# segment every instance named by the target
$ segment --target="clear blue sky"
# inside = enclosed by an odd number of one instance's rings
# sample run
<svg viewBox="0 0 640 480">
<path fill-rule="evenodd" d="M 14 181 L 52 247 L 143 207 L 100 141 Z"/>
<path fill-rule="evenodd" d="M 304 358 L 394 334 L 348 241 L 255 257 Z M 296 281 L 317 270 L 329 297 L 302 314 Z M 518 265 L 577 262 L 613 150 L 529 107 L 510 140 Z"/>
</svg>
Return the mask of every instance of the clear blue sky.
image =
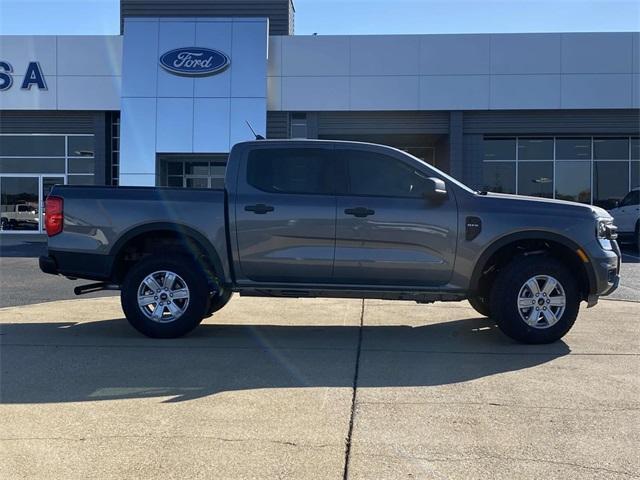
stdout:
<svg viewBox="0 0 640 480">
<path fill-rule="evenodd" d="M 396 34 L 411 33 L 551 32 L 566 31 L 640 31 L 640 0 L 296 0 L 296 34 L 360 34 L 383 33 Z M 0 0 L 0 34 L 119 34 L 119 0 Z"/>
</svg>

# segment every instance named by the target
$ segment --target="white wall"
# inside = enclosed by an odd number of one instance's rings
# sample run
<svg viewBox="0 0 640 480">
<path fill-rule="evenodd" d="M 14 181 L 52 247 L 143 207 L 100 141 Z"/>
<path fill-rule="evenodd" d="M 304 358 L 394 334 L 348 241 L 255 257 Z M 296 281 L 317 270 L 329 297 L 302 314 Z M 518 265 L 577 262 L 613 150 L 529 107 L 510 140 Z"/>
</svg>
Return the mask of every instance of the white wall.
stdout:
<svg viewBox="0 0 640 480">
<path fill-rule="evenodd" d="M 268 78 L 268 110 L 301 111 L 334 110 L 440 110 L 640 108 L 640 33 L 506 34 L 353 36 L 286 36 L 270 38 Z"/>
<path fill-rule="evenodd" d="M 348 36 L 275 36 L 269 38 L 269 62 L 267 68 L 268 110 L 348 110 L 535 109 L 640 108 L 640 33 L 630 33 L 600 33 Z M 1 36 L 0 60 L 11 62 L 14 69 L 14 84 L 9 90 L 0 92 L 0 109 L 51 110 L 119 110 L 121 105 L 122 36 Z M 48 89 L 20 90 L 20 84 L 29 61 L 40 61 Z M 214 111 L 220 117 L 228 106 L 207 101 L 194 107 L 194 116 L 202 116 Z M 196 95 L 206 97 L 208 89 L 218 89 L 217 80 L 198 83 Z M 140 44 L 140 60 L 157 66 L 156 51 L 151 54 Z M 210 149 L 211 141 L 204 137 L 194 143 Z M 127 78 L 132 83 L 139 81 L 139 88 L 148 88 L 141 79 Z M 242 69 L 244 76 L 251 76 L 251 64 Z"/>
<path fill-rule="evenodd" d="M 266 135 L 266 83 L 268 30 L 267 19 L 243 18 L 134 18 L 126 19 L 124 31 L 120 156 L 120 185 L 155 185 L 156 153 L 227 153 L 235 143 L 254 138 L 246 122 L 250 122 L 256 132 Z M 215 49 L 229 55 L 230 66 L 220 73 L 204 77 L 182 76 L 170 73 L 159 66 L 159 57 L 166 52 L 180 47 L 199 47 Z"/>
<path fill-rule="evenodd" d="M 8 90 L 0 91 L 0 109 L 13 110 L 119 110 L 120 106 L 121 67 L 122 61 L 122 37 L 118 36 L 1 36 L 0 41 L 0 61 L 8 62 L 13 68 L 13 84 Z M 39 62 L 47 87 L 44 91 L 34 85 L 28 90 L 20 88 L 28 63 L 34 61 Z"/>
</svg>

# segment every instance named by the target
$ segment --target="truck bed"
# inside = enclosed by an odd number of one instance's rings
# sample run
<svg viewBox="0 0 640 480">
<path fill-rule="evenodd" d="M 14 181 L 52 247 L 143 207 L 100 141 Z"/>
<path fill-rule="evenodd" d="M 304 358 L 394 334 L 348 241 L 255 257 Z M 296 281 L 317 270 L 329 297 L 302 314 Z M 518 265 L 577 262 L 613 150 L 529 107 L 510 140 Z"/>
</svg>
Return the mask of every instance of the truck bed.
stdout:
<svg viewBox="0 0 640 480">
<path fill-rule="evenodd" d="M 59 273 L 87 278 L 106 279 L 118 247 L 130 239 L 147 231 L 164 227 L 181 230 L 200 236 L 221 252 L 226 252 L 225 213 L 226 203 L 225 190 L 152 187 L 59 186 L 55 186 L 50 195 L 63 196 L 65 221 L 63 233 L 49 238 L 49 253 L 54 258 L 65 259 L 60 263 L 71 267 Z"/>
</svg>

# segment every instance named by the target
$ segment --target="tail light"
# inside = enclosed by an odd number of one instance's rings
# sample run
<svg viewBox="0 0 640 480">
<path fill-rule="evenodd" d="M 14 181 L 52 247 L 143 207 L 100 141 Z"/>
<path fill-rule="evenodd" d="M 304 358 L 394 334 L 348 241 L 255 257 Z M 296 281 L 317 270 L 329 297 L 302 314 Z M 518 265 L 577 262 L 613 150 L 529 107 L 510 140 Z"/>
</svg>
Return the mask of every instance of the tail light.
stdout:
<svg viewBox="0 0 640 480">
<path fill-rule="evenodd" d="M 63 211 L 63 198 L 55 196 L 48 196 L 45 201 L 45 228 L 48 236 L 50 237 L 61 233 L 63 229 L 64 218 Z"/>
</svg>

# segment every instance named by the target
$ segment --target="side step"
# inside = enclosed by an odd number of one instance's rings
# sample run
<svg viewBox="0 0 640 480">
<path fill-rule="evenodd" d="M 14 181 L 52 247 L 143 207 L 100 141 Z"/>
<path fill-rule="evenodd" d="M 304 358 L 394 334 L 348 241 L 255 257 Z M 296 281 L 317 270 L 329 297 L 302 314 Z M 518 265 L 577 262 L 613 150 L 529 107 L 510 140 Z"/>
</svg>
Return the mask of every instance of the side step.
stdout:
<svg viewBox="0 0 640 480">
<path fill-rule="evenodd" d="M 78 286 L 74 288 L 74 295 L 80 295 L 105 290 L 120 290 L 120 287 L 118 285 L 106 282 L 99 282 Z"/>
</svg>

